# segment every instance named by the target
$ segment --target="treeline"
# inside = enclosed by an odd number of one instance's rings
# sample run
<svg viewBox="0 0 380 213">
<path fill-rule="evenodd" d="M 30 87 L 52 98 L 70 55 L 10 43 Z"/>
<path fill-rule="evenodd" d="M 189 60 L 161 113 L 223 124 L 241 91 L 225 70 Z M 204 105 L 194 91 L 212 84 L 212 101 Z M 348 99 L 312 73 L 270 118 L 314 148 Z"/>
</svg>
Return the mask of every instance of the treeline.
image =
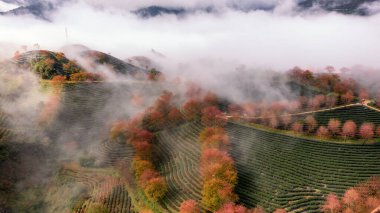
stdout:
<svg viewBox="0 0 380 213">
<path fill-rule="evenodd" d="M 340 199 L 335 193 L 330 193 L 326 198 L 325 204 L 323 205 L 322 210 L 327 213 L 344 213 L 369 212 L 373 212 L 375 209 L 380 207 L 380 177 L 373 177 L 368 180 L 362 183 L 358 184 L 358 185 L 347 190 Z"/>
<path fill-rule="evenodd" d="M 237 183 L 237 171 L 232 158 L 229 154 L 229 138 L 224 128 L 226 122 L 225 113 L 220 108 L 224 105 L 215 94 L 209 92 L 205 92 L 195 85 L 191 85 L 186 93 L 188 99 L 184 104 L 182 108 L 187 121 L 200 121 L 204 128 L 199 135 L 199 140 L 201 148 L 200 166 L 200 170 L 203 182 L 202 191 L 201 206 L 210 211 L 221 213 L 265 213 L 264 209 L 260 207 L 249 209 L 241 205 L 234 204 L 238 199 L 238 195 L 233 191 Z M 194 200 L 185 200 L 180 207 L 180 213 L 196 213 L 200 212 L 200 205 Z M 275 212 L 285 212 L 282 208 Z"/>
<path fill-rule="evenodd" d="M 156 99 L 154 103 L 143 112 L 128 120 L 120 120 L 114 123 L 113 124 L 110 130 L 110 139 L 116 141 L 122 142 L 124 141 L 134 147 L 135 155 L 132 161 L 132 166 L 137 183 L 141 188 L 148 199 L 153 202 L 156 202 L 163 198 L 167 192 L 167 185 L 165 180 L 156 169 L 152 159 L 154 159 L 152 147 L 155 140 L 154 132 L 170 127 L 181 124 L 184 120 L 180 111 L 175 105 L 175 97 L 170 91 L 163 91 L 160 96 Z"/>
</svg>

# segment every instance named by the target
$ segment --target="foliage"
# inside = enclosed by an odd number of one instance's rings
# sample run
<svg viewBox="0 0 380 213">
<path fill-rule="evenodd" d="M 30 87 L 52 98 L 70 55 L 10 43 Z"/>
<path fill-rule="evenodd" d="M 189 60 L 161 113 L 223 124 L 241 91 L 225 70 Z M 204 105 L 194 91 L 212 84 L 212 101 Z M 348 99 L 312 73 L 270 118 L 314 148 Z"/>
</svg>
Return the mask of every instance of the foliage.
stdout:
<svg viewBox="0 0 380 213">
<path fill-rule="evenodd" d="M 342 136 L 346 137 L 345 138 L 349 137 L 351 138 L 355 137 L 356 133 L 357 126 L 356 126 L 355 122 L 351 120 L 347 120 L 344 124 L 342 130 Z"/>
<path fill-rule="evenodd" d="M 153 165 L 150 161 L 141 159 L 142 158 L 136 157 L 134 157 L 132 162 L 132 166 L 134 170 L 135 174 L 138 180 L 140 178 L 144 171 L 149 170 L 147 169 L 153 170 Z"/>
<path fill-rule="evenodd" d="M 341 208 L 341 204 L 339 199 L 336 194 L 330 193 L 327 197 L 325 203 L 322 208 L 322 209 L 324 212 L 337 213 L 339 212 Z"/>
<path fill-rule="evenodd" d="M 186 120 L 189 121 L 193 121 L 199 119 L 201 116 L 201 112 L 202 104 L 200 101 L 193 99 L 189 99 L 183 106 L 183 108 Z"/>
<path fill-rule="evenodd" d="M 87 72 L 78 72 L 80 73 L 75 73 L 70 76 L 70 80 L 73 81 L 83 82 L 84 81 L 90 82 L 97 81 L 101 81 L 105 79 L 106 78 L 102 75 L 97 73 Z"/>
<path fill-rule="evenodd" d="M 224 126 L 226 122 L 224 118 L 223 117 L 222 113 L 217 107 L 213 106 L 208 106 L 210 107 L 204 107 L 206 108 L 202 109 L 202 116 L 201 121 L 203 125 L 208 127 L 213 126 Z"/>
<path fill-rule="evenodd" d="M 364 123 L 360 126 L 359 133 L 361 137 L 361 138 L 366 139 L 372 139 L 374 136 L 374 125 L 371 123 Z"/>
<path fill-rule="evenodd" d="M 336 119 L 333 118 L 329 120 L 328 124 L 328 128 L 332 134 L 334 136 L 338 135 L 340 133 L 340 129 L 341 123 L 338 119 Z"/>
<path fill-rule="evenodd" d="M 197 202 L 194 200 L 186 200 L 182 202 L 180 208 L 179 213 L 198 213 L 200 212 L 199 209 Z"/>
<path fill-rule="evenodd" d="M 222 207 L 225 203 L 233 202 L 237 200 L 237 197 L 235 193 L 234 195 L 233 188 L 229 184 L 219 179 L 215 178 L 212 179 L 205 182 L 202 191 L 202 202 L 205 207 L 213 211 L 215 211 Z"/>
<path fill-rule="evenodd" d="M 145 185 L 144 190 L 145 193 L 148 198 L 153 201 L 157 201 L 162 198 L 164 197 L 167 192 L 167 186 L 163 178 L 159 177 L 156 177 L 149 180 L 148 181 Z"/>
</svg>

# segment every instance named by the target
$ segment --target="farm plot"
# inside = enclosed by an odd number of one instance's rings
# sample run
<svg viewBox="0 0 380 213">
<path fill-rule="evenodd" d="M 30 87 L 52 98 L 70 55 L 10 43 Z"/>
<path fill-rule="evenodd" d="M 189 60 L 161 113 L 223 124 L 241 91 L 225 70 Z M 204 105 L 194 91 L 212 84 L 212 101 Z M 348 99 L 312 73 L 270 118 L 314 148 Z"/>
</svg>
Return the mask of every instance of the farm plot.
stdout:
<svg viewBox="0 0 380 213">
<path fill-rule="evenodd" d="M 333 192 L 340 195 L 348 188 L 374 175 L 380 175 L 380 145 L 351 145 L 322 142 L 276 134 L 233 123 L 228 123 L 227 128 L 232 147 L 231 154 L 235 160 L 238 173 L 238 183 L 236 190 L 240 198 L 240 202 L 250 207 L 260 205 L 271 211 L 277 208 L 284 208 L 291 212 L 320 212 L 320 207 L 328 193 Z"/>
<path fill-rule="evenodd" d="M 158 161 L 158 168 L 161 174 L 165 178 L 168 185 L 168 192 L 165 198 L 161 201 L 161 205 L 170 212 L 178 212 L 181 202 L 188 199 L 200 200 L 201 196 L 201 192 L 202 182 L 199 169 L 200 147 L 198 141 L 198 136 L 201 129 L 198 123 L 188 123 L 179 127 L 165 130 L 158 133 L 157 136 L 157 143 L 154 144 L 154 150 L 157 151 Z"/>
<path fill-rule="evenodd" d="M 366 122 L 370 122 L 375 124 L 376 125 L 380 125 L 380 112 L 377 111 L 366 107 L 361 105 L 354 105 L 346 107 L 343 108 L 335 109 L 328 111 L 318 112 L 313 114 L 319 125 L 322 125 L 327 126 L 328 123 L 331 118 L 335 118 L 340 120 L 343 123 L 348 120 L 353 120 L 359 127 L 362 123 Z M 298 117 L 305 117 L 303 116 L 295 116 Z"/>
</svg>

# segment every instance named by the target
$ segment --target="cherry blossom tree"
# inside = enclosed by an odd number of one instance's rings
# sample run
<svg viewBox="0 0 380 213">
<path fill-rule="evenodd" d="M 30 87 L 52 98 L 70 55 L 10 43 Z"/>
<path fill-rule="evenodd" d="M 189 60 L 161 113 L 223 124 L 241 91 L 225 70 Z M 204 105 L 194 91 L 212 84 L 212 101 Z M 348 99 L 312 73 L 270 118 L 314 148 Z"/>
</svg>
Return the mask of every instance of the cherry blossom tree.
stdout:
<svg viewBox="0 0 380 213">
<path fill-rule="evenodd" d="M 364 123 L 360 126 L 359 133 L 361 137 L 362 138 L 368 140 L 372 139 L 374 136 L 374 125 L 371 123 Z"/>
<path fill-rule="evenodd" d="M 339 199 L 336 194 L 331 193 L 327 196 L 325 204 L 323 205 L 322 209 L 324 212 L 337 213 L 341 211 L 342 206 Z"/>
<path fill-rule="evenodd" d="M 284 129 L 287 129 L 288 128 L 290 123 L 291 123 L 292 118 L 290 114 L 286 113 L 282 116 L 281 117 L 281 121 L 283 125 Z"/>
<path fill-rule="evenodd" d="M 344 95 L 341 96 L 342 101 L 346 104 L 348 104 L 352 102 L 354 98 L 354 95 L 352 91 L 351 90 L 347 91 Z"/>
<path fill-rule="evenodd" d="M 324 126 L 320 126 L 317 131 L 317 136 L 321 138 L 325 138 L 323 139 L 330 137 L 330 134 L 328 129 Z"/>
<path fill-rule="evenodd" d="M 342 137 L 343 135 L 346 141 L 347 137 L 348 137 L 352 138 L 355 137 L 357 129 L 357 127 L 354 121 L 350 120 L 347 120 L 344 124 L 342 130 Z"/>
<path fill-rule="evenodd" d="M 315 118 L 313 117 L 315 116 L 310 115 L 306 117 L 305 122 L 308 133 L 311 133 L 312 132 L 317 128 L 318 124 Z"/>
<path fill-rule="evenodd" d="M 194 200 L 187 200 L 183 201 L 180 207 L 179 213 L 200 213 L 199 208 L 196 201 Z"/>
<path fill-rule="evenodd" d="M 293 123 L 291 128 L 293 129 L 291 130 L 297 133 L 302 133 L 303 131 L 303 124 L 301 122 L 297 121 Z"/>
<path fill-rule="evenodd" d="M 332 134 L 334 136 L 338 135 L 340 131 L 341 122 L 337 119 L 332 118 L 332 119 L 329 120 L 328 124 L 328 128 Z"/>
</svg>

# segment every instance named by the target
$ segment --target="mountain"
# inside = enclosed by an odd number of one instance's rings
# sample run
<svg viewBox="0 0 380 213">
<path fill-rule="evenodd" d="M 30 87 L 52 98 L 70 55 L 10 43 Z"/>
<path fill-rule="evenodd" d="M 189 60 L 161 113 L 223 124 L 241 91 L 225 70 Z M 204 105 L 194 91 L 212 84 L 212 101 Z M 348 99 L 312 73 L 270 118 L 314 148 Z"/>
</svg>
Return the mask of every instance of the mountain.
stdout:
<svg viewBox="0 0 380 213">
<path fill-rule="evenodd" d="M 325 11 L 336 12 L 344 14 L 368 15 L 368 13 L 362 6 L 363 4 L 375 2 L 379 2 L 379 0 L 337 0 L 333 1 L 329 0 L 301 0 L 298 4 L 299 7 L 303 9 L 310 9 L 314 7 L 316 7 L 325 10 Z"/>
<path fill-rule="evenodd" d="M 299 12 L 306 10 L 321 10 L 329 12 L 335 12 L 345 14 L 352 14 L 365 16 L 371 14 L 362 5 L 374 2 L 380 2 L 380 0 L 297 0 L 297 4 Z M 69 2 L 74 0 L 66 0 L 58 1 L 52 0 L 48 1 L 44 0 L 3 0 L 3 2 L 19 5 L 19 7 L 8 11 L 0 12 L 0 15 L 32 15 L 37 18 L 49 21 L 52 13 L 61 7 L 65 2 Z M 210 5 L 206 7 L 168 7 L 157 4 L 139 8 L 130 12 L 135 13 L 138 17 L 146 19 L 163 15 L 174 15 L 180 17 L 195 13 L 220 13 L 221 9 L 214 5 Z M 254 11 L 260 10 L 267 11 L 271 11 L 275 9 L 277 5 L 268 3 L 264 4 L 255 3 L 255 2 L 242 4 L 231 1 L 224 6 L 233 10 L 240 11 L 248 13 Z"/>
<path fill-rule="evenodd" d="M 31 15 L 37 18 L 49 21 L 50 20 L 49 16 L 50 16 L 51 11 L 56 9 L 56 7 L 53 3 L 49 2 L 37 2 L 25 6 L 21 6 L 17 8 L 8 11 L 2 12 L 0 12 L 0 15 L 17 15 L 15 16 L 22 15 Z"/>
</svg>

